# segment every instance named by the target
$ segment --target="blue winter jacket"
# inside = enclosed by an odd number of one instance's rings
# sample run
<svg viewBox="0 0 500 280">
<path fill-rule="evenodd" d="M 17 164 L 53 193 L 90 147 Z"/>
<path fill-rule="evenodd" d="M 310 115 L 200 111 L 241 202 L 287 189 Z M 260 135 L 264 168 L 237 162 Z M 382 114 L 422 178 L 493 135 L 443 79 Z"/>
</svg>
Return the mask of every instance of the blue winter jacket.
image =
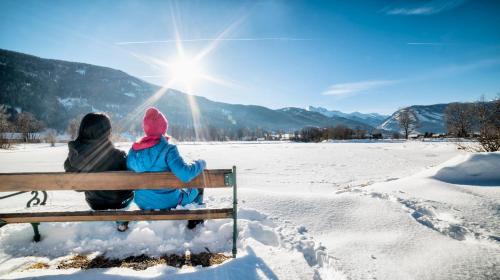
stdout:
<svg viewBox="0 0 500 280">
<path fill-rule="evenodd" d="M 127 165 L 128 169 L 139 173 L 146 172 L 171 172 L 182 181 L 187 183 L 193 179 L 201 173 L 205 167 L 205 161 L 199 160 L 189 164 L 185 162 L 179 154 L 176 145 L 170 144 L 166 139 L 162 137 L 159 143 L 152 147 L 137 151 L 130 149 L 127 159 Z M 198 194 L 198 189 L 170 189 L 165 185 L 165 189 L 151 190 L 136 190 L 134 201 L 140 208 L 146 210 L 175 208 L 179 204 L 183 205 L 191 203 L 195 199 Z"/>
</svg>

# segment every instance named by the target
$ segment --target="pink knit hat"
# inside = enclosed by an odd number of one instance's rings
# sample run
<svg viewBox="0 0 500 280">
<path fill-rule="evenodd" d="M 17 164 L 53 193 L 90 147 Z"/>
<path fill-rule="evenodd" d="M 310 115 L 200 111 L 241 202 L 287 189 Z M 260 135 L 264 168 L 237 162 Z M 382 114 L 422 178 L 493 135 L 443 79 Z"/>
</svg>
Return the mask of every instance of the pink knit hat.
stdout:
<svg viewBox="0 0 500 280">
<path fill-rule="evenodd" d="M 143 121 L 143 128 L 146 136 L 160 136 L 165 135 L 168 129 L 168 121 L 166 117 L 156 108 L 152 107 L 152 108 L 147 109 Z"/>
</svg>

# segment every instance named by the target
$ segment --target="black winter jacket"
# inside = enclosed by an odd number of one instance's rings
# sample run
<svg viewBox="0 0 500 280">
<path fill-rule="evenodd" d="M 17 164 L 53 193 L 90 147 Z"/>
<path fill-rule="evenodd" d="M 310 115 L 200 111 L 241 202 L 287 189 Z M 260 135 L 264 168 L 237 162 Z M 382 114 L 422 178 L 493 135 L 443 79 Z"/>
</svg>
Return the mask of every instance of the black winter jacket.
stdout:
<svg viewBox="0 0 500 280">
<path fill-rule="evenodd" d="M 120 150 L 116 149 L 108 139 L 94 140 L 77 140 L 68 143 L 69 151 L 68 157 L 64 163 L 65 172 L 81 172 L 88 173 L 95 172 L 114 171 L 127 170 L 126 161 L 126 153 Z M 95 210 L 118 209 L 124 208 L 129 204 L 133 197 L 133 191 L 85 191 L 86 200 L 90 207 Z"/>
</svg>

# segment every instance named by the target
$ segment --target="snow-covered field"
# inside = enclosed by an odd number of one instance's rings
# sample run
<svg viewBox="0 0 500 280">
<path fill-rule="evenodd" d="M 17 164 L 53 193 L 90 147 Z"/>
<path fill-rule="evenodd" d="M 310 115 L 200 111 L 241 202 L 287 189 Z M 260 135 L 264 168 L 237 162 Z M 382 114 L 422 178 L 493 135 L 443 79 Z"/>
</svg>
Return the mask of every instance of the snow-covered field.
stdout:
<svg viewBox="0 0 500 280">
<path fill-rule="evenodd" d="M 31 225 L 8 225 L 0 229 L 0 279 L 40 277 L 44 279 L 127 279 L 132 277 L 152 279 L 460 279 L 500 279 L 500 153 L 472 154 L 457 150 L 454 144 L 443 142 L 389 142 L 355 143 L 345 142 L 314 144 L 284 143 L 243 143 L 181 144 L 178 149 L 188 158 L 204 158 L 210 168 L 230 168 L 233 164 L 238 167 L 240 233 L 238 258 L 208 268 L 192 267 L 179 269 L 160 265 L 140 272 L 125 268 L 84 270 L 58 270 L 53 266 L 47 269 L 25 270 L 34 262 L 56 263 L 75 254 L 104 254 L 110 257 L 125 257 L 144 253 L 153 256 L 186 251 L 201 252 L 207 247 L 214 252 L 230 252 L 232 224 L 230 220 L 212 220 L 193 231 L 186 230 L 184 221 L 133 222 L 128 232 L 118 233 L 111 222 L 75 223 L 45 223 L 40 227 L 44 240 L 33 244 Z M 63 144 L 53 148 L 40 144 L 20 146 L 13 150 L 0 151 L 0 172 L 35 172 L 62 171 L 67 149 Z M 88 209 L 81 193 L 73 192 L 49 192 L 48 205 L 42 209 L 61 210 Z M 231 200 L 230 190 L 207 190 L 208 206 L 230 205 Z M 0 201 L 2 212 L 22 210 L 30 195 L 25 194 Z M 119 147 L 127 151 L 131 143 L 122 143 Z"/>
</svg>

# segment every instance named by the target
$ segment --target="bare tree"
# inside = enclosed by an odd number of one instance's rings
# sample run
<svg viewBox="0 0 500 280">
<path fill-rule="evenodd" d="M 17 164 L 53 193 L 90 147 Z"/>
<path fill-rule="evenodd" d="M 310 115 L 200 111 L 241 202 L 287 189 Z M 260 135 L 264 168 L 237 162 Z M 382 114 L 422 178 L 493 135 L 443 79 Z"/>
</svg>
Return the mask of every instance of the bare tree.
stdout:
<svg viewBox="0 0 500 280">
<path fill-rule="evenodd" d="M 479 127 L 479 131 L 480 135 L 485 135 L 486 131 L 490 117 L 489 115 L 491 112 L 487 103 L 485 100 L 485 96 L 483 94 L 478 101 L 474 104 L 474 111 Z"/>
<path fill-rule="evenodd" d="M 17 117 L 15 122 L 15 126 L 18 132 L 22 133 L 23 135 L 24 142 L 31 142 L 37 139 L 38 135 L 37 134 L 43 127 L 43 123 L 36 119 L 34 115 L 28 112 L 21 112 Z"/>
<path fill-rule="evenodd" d="M 10 143 L 6 133 L 11 131 L 12 126 L 8 119 L 9 119 L 10 116 L 5 105 L 1 104 L 0 105 L 0 148 L 5 149 L 9 148 L 10 147 Z"/>
<path fill-rule="evenodd" d="M 7 108 L 5 105 L 1 104 L 0 105 L 0 131 L 1 133 L 9 131 L 9 130 L 11 127 L 11 125 L 8 119 L 10 116 L 10 115 L 7 110 Z"/>
<path fill-rule="evenodd" d="M 478 138 L 479 143 L 482 151 L 490 152 L 499 151 L 500 149 L 500 95 L 492 102 L 485 102 L 484 95 L 475 105 L 475 111 L 478 121 L 479 128 L 480 134 Z"/>
<path fill-rule="evenodd" d="M 70 136 L 71 140 L 77 139 L 76 138 L 78 134 L 79 127 L 79 123 L 80 121 L 76 118 L 72 119 L 71 119 L 68 124 L 67 131 Z"/>
<path fill-rule="evenodd" d="M 451 103 L 446 107 L 445 112 L 445 121 L 448 133 L 453 135 L 457 137 L 467 137 L 471 134 L 473 126 L 474 112 L 473 108 L 471 104 L 459 103 Z"/>
<path fill-rule="evenodd" d="M 408 139 L 410 132 L 411 132 L 418 127 L 419 120 L 415 112 L 410 108 L 405 108 L 400 110 L 398 118 L 400 128 L 404 131 L 405 138 Z"/>
<path fill-rule="evenodd" d="M 54 147 L 56 142 L 57 132 L 55 129 L 48 129 L 45 136 L 45 140 L 46 142 L 51 144 L 51 147 Z"/>
</svg>

